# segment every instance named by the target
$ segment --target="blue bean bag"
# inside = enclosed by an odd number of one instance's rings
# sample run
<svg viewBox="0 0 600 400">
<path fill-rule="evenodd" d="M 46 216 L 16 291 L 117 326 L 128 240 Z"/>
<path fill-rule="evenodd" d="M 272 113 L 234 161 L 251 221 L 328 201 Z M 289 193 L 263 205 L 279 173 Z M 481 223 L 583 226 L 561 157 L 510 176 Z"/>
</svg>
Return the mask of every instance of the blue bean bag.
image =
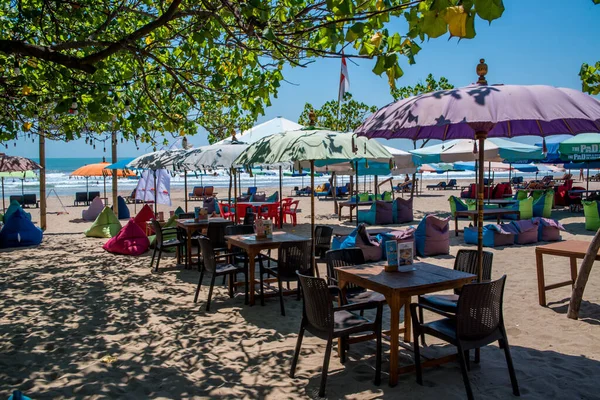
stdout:
<svg viewBox="0 0 600 400">
<path fill-rule="evenodd" d="M 124 199 L 120 196 L 117 197 L 118 209 L 118 218 L 119 220 L 128 219 L 130 218 L 130 212 L 128 208 Z M 113 208 L 112 207 L 114 213 L 114 206 Z"/>
<path fill-rule="evenodd" d="M 10 218 L 17 210 L 21 210 L 27 218 L 27 219 L 31 221 L 31 214 L 24 211 L 20 203 L 16 200 L 11 201 L 11 202 L 4 215 L 4 216 L 3 220 L 5 224 Z"/>
<path fill-rule="evenodd" d="M 27 213 L 20 208 L 17 208 L 6 221 L 5 225 L 0 232 L 0 248 L 21 247 L 38 245 L 42 242 L 43 234 L 42 230 L 34 225 Z"/>
<path fill-rule="evenodd" d="M 347 236 L 335 236 L 332 241 L 331 249 L 333 250 L 347 248 L 351 248 L 356 247 L 356 237 L 358 232 L 358 228 L 356 228 Z"/>
<path fill-rule="evenodd" d="M 376 210 L 377 204 L 375 201 L 368 210 L 359 210 L 358 213 L 357 220 L 358 218 L 358 223 L 365 223 L 371 225 L 375 225 L 376 223 Z"/>
<path fill-rule="evenodd" d="M 515 234 L 507 229 L 508 224 L 504 224 L 500 225 L 496 224 L 491 224 L 483 226 L 483 247 L 493 247 L 513 245 L 514 243 Z M 464 239 L 466 244 L 478 244 L 478 233 L 476 227 L 467 227 L 464 231 Z"/>
</svg>

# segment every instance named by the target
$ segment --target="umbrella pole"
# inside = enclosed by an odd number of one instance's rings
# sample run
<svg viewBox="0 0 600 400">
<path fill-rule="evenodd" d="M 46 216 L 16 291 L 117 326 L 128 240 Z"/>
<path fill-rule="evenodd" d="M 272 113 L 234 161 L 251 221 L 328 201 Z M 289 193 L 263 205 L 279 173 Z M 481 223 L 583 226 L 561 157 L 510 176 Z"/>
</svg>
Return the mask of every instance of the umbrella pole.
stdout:
<svg viewBox="0 0 600 400">
<path fill-rule="evenodd" d="M 237 196 L 238 198 L 237 189 L 237 170 L 238 169 L 234 168 L 232 170 L 233 174 L 233 178 L 234 198 L 235 220 L 235 224 L 239 223 L 239 217 L 237 205 Z"/>
<path fill-rule="evenodd" d="M 86 201 L 89 206 L 89 177 L 86 176 Z"/>
<path fill-rule="evenodd" d="M 2 197 L 3 211 L 6 210 L 5 203 L 5 198 L 4 193 L 5 195 L 4 184 L 4 177 L 2 177 L 1 180 L 2 193 Z"/>
<path fill-rule="evenodd" d="M 157 183 L 156 170 L 153 171 L 154 190 L 154 209 L 155 219 L 158 217 L 156 217 L 157 215 L 157 191 L 158 193 Z"/>
<path fill-rule="evenodd" d="M 314 192 L 314 160 L 310 160 L 311 178 L 311 263 L 313 271 L 313 276 L 319 276 L 316 270 L 315 249 L 315 240 L 314 236 L 315 224 L 315 214 L 314 216 L 315 211 Z"/>
<path fill-rule="evenodd" d="M 39 163 L 41 167 L 39 176 L 40 184 L 40 228 L 45 231 L 46 228 L 46 175 L 45 166 L 46 162 L 45 151 L 45 136 L 43 130 L 39 134 Z"/>
<path fill-rule="evenodd" d="M 282 228 L 283 224 L 283 216 L 282 201 L 283 197 L 282 184 L 282 178 L 283 174 L 282 170 L 282 166 L 279 166 L 279 227 Z"/>
<path fill-rule="evenodd" d="M 107 198 L 106 193 L 106 176 L 107 175 L 103 174 L 103 184 L 104 192 L 104 196 L 105 200 Z"/>
<path fill-rule="evenodd" d="M 232 181 L 232 170 L 230 167 L 229 172 L 229 178 L 228 197 L 228 202 L 229 212 L 231 212 L 231 199 Z"/>
<path fill-rule="evenodd" d="M 359 190 L 357 190 L 357 192 L 355 196 L 355 200 L 356 208 L 355 206 L 356 216 L 356 226 L 360 225 L 359 224 L 358 219 L 358 212 L 359 194 Z M 357 189 L 358 189 L 359 180 L 358 171 L 358 162 L 357 160 L 355 165 L 356 167 L 355 172 L 356 170 Z"/>
<path fill-rule="evenodd" d="M 111 189 L 112 187 L 112 195 L 113 211 L 117 217 L 119 216 L 118 201 L 118 170 L 115 169 L 111 170 L 112 176 Z M 117 135 L 116 131 L 112 131 L 112 145 L 111 154 L 112 164 L 117 163 L 118 159 L 117 150 Z M 126 176 L 124 169 L 123 171 L 123 176 Z M 106 192 L 104 196 L 106 198 Z M 134 200 L 134 204 L 137 202 Z"/>
<path fill-rule="evenodd" d="M 188 204 L 187 185 L 187 170 L 184 170 L 184 199 L 185 211 L 187 214 L 188 210 Z"/>
<path fill-rule="evenodd" d="M 485 159 L 484 145 L 487 132 L 483 131 L 476 132 L 476 137 L 479 142 L 479 182 L 477 204 L 478 202 L 478 222 L 477 226 L 478 234 L 478 256 L 477 281 L 481 283 L 483 264 L 483 211 L 484 203 L 483 205 L 484 187 L 484 157 Z"/>
<path fill-rule="evenodd" d="M 587 177 L 586 190 L 589 190 L 589 171 L 590 169 L 589 164 L 589 160 L 587 163 Z"/>
</svg>

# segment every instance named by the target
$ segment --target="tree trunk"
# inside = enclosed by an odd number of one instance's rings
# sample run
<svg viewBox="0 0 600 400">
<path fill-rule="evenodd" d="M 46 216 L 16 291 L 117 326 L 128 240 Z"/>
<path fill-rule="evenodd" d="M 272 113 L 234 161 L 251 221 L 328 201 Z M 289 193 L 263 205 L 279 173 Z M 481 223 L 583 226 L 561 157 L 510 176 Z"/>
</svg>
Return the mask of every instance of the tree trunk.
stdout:
<svg viewBox="0 0 600 400">
<path fill-rule="evenodd" d="M 600 249 L 600 229 L 599 229 L 592 240 L 581 265 L 572 293 L 569 306 L 567 317 L 573 319 L 578 319 L 579 311 L 581 304 L 583 295 L 591 270 L 599 249 Z"/>
</svg>

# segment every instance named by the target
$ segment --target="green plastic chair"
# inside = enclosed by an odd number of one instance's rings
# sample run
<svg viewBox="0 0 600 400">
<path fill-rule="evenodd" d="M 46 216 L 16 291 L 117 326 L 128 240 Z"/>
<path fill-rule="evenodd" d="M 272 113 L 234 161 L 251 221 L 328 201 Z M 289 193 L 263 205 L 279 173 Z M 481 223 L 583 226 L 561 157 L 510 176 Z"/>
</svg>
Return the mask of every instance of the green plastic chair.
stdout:
<svg viewBox="0 0 600 400">
<path fill-rule="evenodd" d="M 582 201 L 584 213 L 585 221 L 585 229 L 588 230 L 597 231 L 600 227 L 600 213 L 598 209 L 598 201 Z"/>
</svg>

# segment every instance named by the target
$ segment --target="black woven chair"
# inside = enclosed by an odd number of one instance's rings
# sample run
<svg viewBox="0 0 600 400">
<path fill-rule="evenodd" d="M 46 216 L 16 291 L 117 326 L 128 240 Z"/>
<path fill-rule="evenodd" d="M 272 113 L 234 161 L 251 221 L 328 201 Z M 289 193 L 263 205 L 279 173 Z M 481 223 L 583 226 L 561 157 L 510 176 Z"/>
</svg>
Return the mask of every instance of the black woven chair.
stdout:
<svg viewBox="0 0 600 400">
<path fill-rule="evenodd" d="M 354 247 L 356 248 L 348 248 L 332 250 L 327 251 L 325 257 L 327 265 L 328 284 L 338 286 L 338 281 L 336 269 L 334 268 L 346 266 L 360 265 L 365 263 L 363 252 L 360 248 Z M 346 285 L 345 289 L 346 293 L 346 298 L 352 302 L 376 301 L 385 303 L 385 297 L 380 293 L 369 291 L 352 283 Z"/>
<path fill-rule="evenodd" d="M 179 219 L 194 219 L 195 217 L 195 213 L 191 212 L 193 213 L 182 213 L 176 218 Z"/>
<path fill-rule="evenodd" d="M 255 222 L 256 218 L 256 213 L 253 212 L 251 207 L 249 207 L 246 211 L 243 221 L 243 225 L 248 225 L 253 226 Z"/>
<path fill-rule="evenodd" d="M 251 225 L 228 225 L 225 229 L 225 236 L 236 235 L 245 235 L 254 234 L 254 227 Z M 233 246 L 229 251 L 232 255 L 232 263 L 235 264 L 242 263 L 247 266 L 249 262 L 247 254 L 243 249 Z M 263 262 L 263 256 L 262 254 L 257 257 L 255 261 Z"/>
<path fill-rule="evenodd" d="M 260 265 L 260 285 L 261 305 L 264 305 L 264 282 L 263 277 L 265 274 L 276 277 L 278 282 L 278 290 L 280 301 L 281 311 L 281 315 L 285 316 L 282 282 L 286 282 L 288 289 L 290 282 L 298 282 L 298 277 L 295 271 L 299 271 L 302 275 L 312 274 L 312 266 L 310 260 L 310 246 L 309 242 L 303 241 L 304 242 L 284 243 L 279 247 L 277 262 L 275 267 Z M 298 287 L 298 296 L 300 296 L 300 290 Z"/>
<path fill-rule="evenodd" d="M 514 395 L 520 396 L 518 384 L 510 352 L 509 345 L 503 319 L 502 305 L 506 275 L 493 282 L 467 284 L 462 288 L 457 305 L 456 314 L 451 314 L 424 304 L 411 304 L 411 312 L 414 329 L 414 345 L 417 382 L 422 385 L 422 373 L 418 337 L 426 334 L 431 335 L 456 346 L 464 383 L 469 400 L 474 399 L 468 376 L 468 350 L 476 349 L 494 342 L 498 341 L 500 347 L 504 350 Z M 417 308 L 431 311 L 446 317 L 440 320 L 425 323 L 417 317 Z"/>
<path fill-rule="evenodd" d="M 427 305 L 449 313 L 456 313 L 458 299 L 461 289 L 455 289 L 453 295 L 424 295 L 418 296 L 418 303 Z M 455 259 L 454 270 L 473 274 L 477 276 L 478 262 L 478 250 L 459 250 Z M 491 280 L 493 257 L 493 253 L 485 251 L 483 254 L 483 263 L 482 278 L 485 282 Z M 419 316 L 421 321 L 424 321 L 423 309 L 419 309 Z M 475 362 L 479 362 L 479 353 L 477 350 Z M 425 345 L 424 337 L 422 344 Z"/>
<path fill-rule="evenodd" d="M 209 222 L 206 235 L 210 240 L 214 250 L 218 252 L 227 250 L 227 243 L 225 239 L 226 232 L 226 228 L 234 223 L 230 221 L 221 221 L 219 222 Z"/>
<path fill-rule="evenodd" d="M 152 268 L 155 258 L 158 252 L 158 256 L 154 272 L 158 271 L 160 261 L 163 250 L 171 248 L 177 248 L 177 262 L 179 263 L 181 258 L 184 246 L 182 241 L 180 240 L 178 228 L 174 227 L 162 228 L 156 220 L 152 219 L 151 221 L 152 227 L 156 235 L 155 244 L 150 267 Z M 174 239 L 165 240 L 164 235 L 173 233 L 178 236 Z"/>
<path fill-rule="evenodd" d="M 329 362 L 334 338 L 342 338 L 342 345 L 340 351 L 341 362 L 346 363 L 345 354 L 346 346 L 344 342 L 348 340 L 349 336 L 369 331 L 371 339 L 374 333 L 376 340 L 376 370 L 374 384 L 380 385 L 381 369 L 381 325 L 383 305 L 378 302 L 351 304 L 333 308 L 333 297 L 331 291 L 338 287 L 329 287 L 324 279 L 307 276 L 298 273 L 299 280 L 304 299 L 303 306 L 303 313 L 295 351 L 291 367 L 290 375 L 293 379 L 305 330 L 322 339 L 327 340 L 327 344 L 322 369 L 319 396 L 323 397 L 325 393 Z M 377 309 L 375 321 L 371 321 L 352 312 L 362 310 Z"/>
<path fill-rule="evenodd" d="M 331 247 L 331 241 L 333 233 L 333 228 L 327 226 L 321 225 L 317 225 L 315 228 L 314 239 L 315 237 L 315 255 L 323 260 L 325 258 L 325 254 Z"/>
<path fill-rule="evenodd" d="M 230 255 L 216 255 L 210 240 L 206 237 L 199 237 L 198 241 L 202 257 L 202 263 L 199 259 L 198 267 L 200 271 L 200 275 L 193 303 L 197 302 L 203 279 L 205 273 L 211 276 L 211 280 L 206 307 L 206 311 L 210 311 L 210 304 L 216 277 L 219 276 L 236 275 L 243 272 L 245 280 L 245 304 L 248 304 L 248 268 L 244 266 L 238 266 L 228 263 L 217 263 L 217 259 L 227 257 Z M 230 278 L 229 293 L 230 297 L 233 298 L 233 284 L 234 280 Z"/>
</svg>

